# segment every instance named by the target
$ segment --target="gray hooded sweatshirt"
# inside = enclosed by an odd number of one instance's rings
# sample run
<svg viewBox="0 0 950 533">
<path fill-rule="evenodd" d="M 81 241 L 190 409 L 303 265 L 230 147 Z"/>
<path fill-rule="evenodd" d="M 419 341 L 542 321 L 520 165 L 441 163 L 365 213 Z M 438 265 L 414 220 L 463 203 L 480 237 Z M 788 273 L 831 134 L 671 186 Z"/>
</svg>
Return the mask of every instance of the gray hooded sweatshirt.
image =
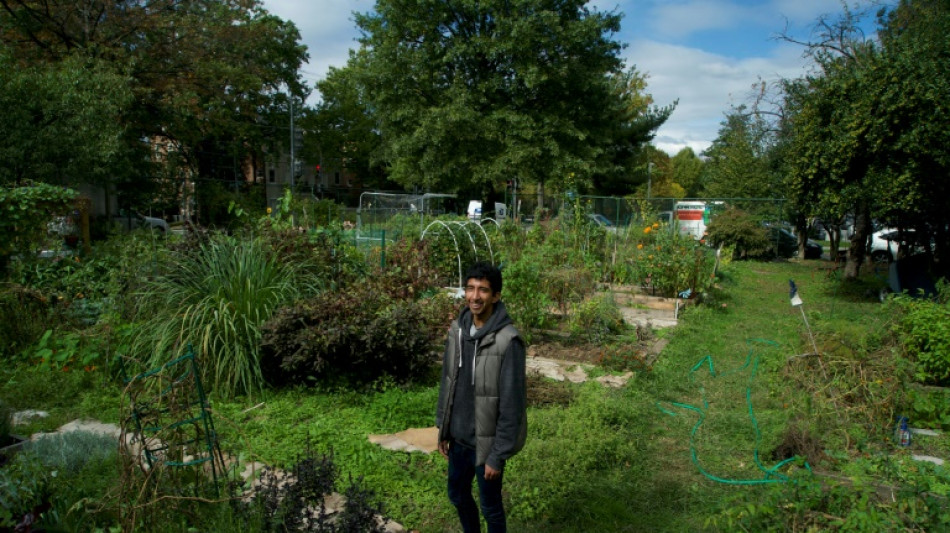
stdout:
<svg viewBox="0 0 950 533">
<path fill-rule="evenodd" d="M 503 470 L 505 461 L 519 451 L 524 445 L 527 429 L 526 401 L 525 358 L 524 345 L 503 304 L 500 300 L 495 305 L 492 314 L 481 329 L 471 334 L 473 317 L 469 308 L 464 308 L 450 328 L 444 356 L 436 420 L 440 439 L 476 449 L 476 465 L 487 464 L 497 470 Z"/>
</svg>

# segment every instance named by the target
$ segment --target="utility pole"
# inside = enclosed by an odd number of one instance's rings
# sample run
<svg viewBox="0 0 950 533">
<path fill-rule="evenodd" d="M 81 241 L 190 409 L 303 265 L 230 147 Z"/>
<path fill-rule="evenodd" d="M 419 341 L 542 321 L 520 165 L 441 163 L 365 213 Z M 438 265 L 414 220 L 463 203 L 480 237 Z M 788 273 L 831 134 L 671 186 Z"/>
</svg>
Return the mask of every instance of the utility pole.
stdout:
<svg viewBox="0 0 950 533">
<path fill-rule="evenodd" d="M 290 127 L 290 162 L 289 166 L 290 176 L 290 186 L 292 192 L 295 187 L 295 173 L 296 169 L 295 146 L 295 131 L 294 120 L 293 97 L 292 93 L 288 90 L 289 97 Z"/>
<path fill-rule="evenodd" d="M 651 172 L 654 165 L 652 162 L 648 162 L 647 166 L 648 182 L 647 199 L 651 199 L 652 197 L 651 191 L 652 187 L 652 176 Z"/>
</svg>

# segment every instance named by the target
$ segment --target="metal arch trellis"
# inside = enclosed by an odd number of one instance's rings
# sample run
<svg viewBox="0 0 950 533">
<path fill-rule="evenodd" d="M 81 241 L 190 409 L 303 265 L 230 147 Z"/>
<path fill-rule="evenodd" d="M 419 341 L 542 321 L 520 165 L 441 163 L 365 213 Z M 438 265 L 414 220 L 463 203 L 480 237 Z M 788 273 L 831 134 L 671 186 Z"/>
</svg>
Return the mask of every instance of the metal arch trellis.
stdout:
<svg viewBox="0 0 950 533">
<path fill-rule="evenodd" d="M 466 228 L 470 225 L 477 227 L 481 232 L 484 238 L 489 251 L 489 256 L 491 261 L 494 262 L 494 256 L 490 240 L 482 225 L 472 220 L 470 220 L 460 223 L 461 227 Z M 497 226 L 497 222 L 492 219 L 484 219 L 494 222 Z M 470 237 L 471 239 L 471 233 L 466 230 Z M 477 259 L 477 250 L 475 253 Z"/>
<path fill-rule="evenodd" d="M 458 240 L 451 226 L 457 226 L 460 230 L 464 230 L 472 246 L 473 252 L 477 260 L 478 257 L 478 248 L 472 235 L 468 228 L 469 224 L 477 226 L 482 233 L 488 248 L 490 259 L 494 262 L 494 255 L 489 238 L 483 227 L 473 221 L 450 221 L 450 224 L 440 220 L 435 220 L 427 225 L 420 236 L 420 240 L 424 240 L 431 227 L 437 225 L 446 229 L 453 240 L 455 248 L 457 262 L 459 282 L 459 289 L 463 284 L 463 276 L 461 260 L 461 252 Z"/>
<path fill-rule="evenodd" d="M 461 279 L 462 275 L 461 264 L 461 255 L 457 239 L 449 226 L 441 220 L 435 220 L 428 225 L 423 231 L 420 238 L 420 241 L 425 239 L 426 234 L 433 225 L 440 225 L 446 229 L 447 229 L 455 245 L 459 276 L 460 281 L 458 286 L 461 287 Z"/>
<path fill-rule="evenodd" d="M 453 221 L 452 224 L 458 226 L 461 230 L 465 230 L 465 233 L 469 239 L 472 247 L 474 257 L 477 259 L 478 255 L 477 244 L 476 246 L 475 241 L 471 234 L 466 228 L 466 222 L 457 221 Z"/>
</svg>

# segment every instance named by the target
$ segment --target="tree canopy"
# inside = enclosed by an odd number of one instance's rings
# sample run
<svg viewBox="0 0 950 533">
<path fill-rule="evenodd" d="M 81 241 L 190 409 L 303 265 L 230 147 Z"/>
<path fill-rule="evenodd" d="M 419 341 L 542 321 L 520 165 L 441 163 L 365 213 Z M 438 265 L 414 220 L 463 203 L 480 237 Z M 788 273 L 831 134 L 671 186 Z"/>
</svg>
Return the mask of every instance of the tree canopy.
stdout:
<svg viewBox="0 0 950 533">
<path fill-rule="evenodd" d="M 132 98 L 117 98 L 117 90 L 108 90 L 84 102 L 85 112 L 114 118 L 117 105 L 124 104 L 117 122 L 128 131 L 125 148 L 131 154 L 141 151 L 142 139 L 160 137 L 171 142 L 178 160 L 199 177 L 218 178 L 223 161 L 230 171 L 237 171 L 234 161 L 286 140 L 287 92 L 301 102 L 307 92 L 300 79 L 299 68 L 307 55 L 294 25 L 269 14 L 257 0 L 147 0 L 61 2 L 50 0 L 0 0 L 0 43 L 19 68 L 54 69 L 70 60 L 95 64 L 103 77 L 107 72 L 124 80 Z M 111 167 L 100 173 L 137 181 L 147 177 L 148 168 Z M 82 135 L 99 134 L 90 128 L 74 130 L 72 139 L 59 139 L 61 143 L 96 145 L 96 138 L 82 139 Z M 90 175 L 70 176 L 81 181 L 89 181 Z M 129 155 L 126 159 L 142 161 L 141 155 Z"/>
<path fill-rule="evenodd" d="M 731 111 L 722 123 L 718 136 L 703 154 L 708 158 L 704 168 L 703 183 L 704 196 L 724 198 L 734 197 L 757 198 L 772 198 L 781 190 L 777 185 L 781 182 L 781 177 L 770 168 L 768 155 L 773 145 L 773 137 L 769 126 L 759 114 L 751 112 L 743 105 Z"/>
<path fill-rule="evenodd" d="M 904 1 L 892 13 L 881 13 L 880 43 L 864 40 L 850 16 L 835 24 L 824 23 L 824 40 L 809 46 L 821 70 L 814 75 L 787 84 L 788 124 L 788 182 L 800 205 L 813 204 L 812 212 L 854 213 L 857 221 L 846 274 L 852 278 L 863 260 L 865 245 L 873 220 L 883 224 L 917 228 L 920 236 L 933 236 L 938 256 L 947 256 L 947 227 L 950 217 L 945 208 L 950 159 L 947 155 L 947 112 L 943 104 L 950 96 L 950 43 L 946 38 L 950 29 L 950 9 L 940 2 Z"/>
<path fill-rule="evenodd" d="M 110 170 L 130 164 L 126 152 L 126 129 L 121 120 L 132 102 L 132 94 L 127 79 L 102 62 L 71 56 L 59 62 L 19 68 L 8 54 L 0 50 L 0 131 L 4 132 L 0 145 L 0 185 L 22 184 L 28 180 L 57 184 L 77 183 L 81 180 L 91 184 L 108 180 Z"/>
<path fill-rule="evenodd" d="M 387 166 L 391 179 L 403 185 L 455 190 L 463 183 L 487 190 L 514 177 L 523 183 L 560 184 L 569 179 L 588 187 L 595 175 L 613 173 L 621 143 L 642 142 L 667 117 L 660 112 L 646 127 L 635 117 L 645 109 L 629 98 L 632 92 L 639 95 L 635 71 L 624 72 L 619 53 L 623 46 L 611 37 L 619 29 L 620 15 L 591 10 L 585 0 L 432 0 L 407 2 L 378 0 L 372 13 L 357 14 L 356 21 L 362 32 L 363 53 L 352 58 L 348 68 L 356 68 L 382 141 L 375 156 Z"/>
</svg>

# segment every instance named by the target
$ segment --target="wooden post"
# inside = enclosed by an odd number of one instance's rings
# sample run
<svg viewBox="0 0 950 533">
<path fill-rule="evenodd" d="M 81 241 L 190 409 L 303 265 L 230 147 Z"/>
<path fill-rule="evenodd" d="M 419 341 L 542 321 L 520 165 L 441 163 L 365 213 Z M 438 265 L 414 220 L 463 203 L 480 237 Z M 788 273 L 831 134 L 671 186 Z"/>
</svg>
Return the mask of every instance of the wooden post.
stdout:
<svg viewBox="0 0 950 533">
<path fill-rule="evenodd" d="M 91 238 L 89 213 L 91 206 L 91 199 L 83 197 L 77 200 L 77 204 L 80 214 L 80 226 L 83 244 L 83 251 L 84 255 L 89 255 L 91 252 L 91 247 L 90 242 Z"/>
</svg>

